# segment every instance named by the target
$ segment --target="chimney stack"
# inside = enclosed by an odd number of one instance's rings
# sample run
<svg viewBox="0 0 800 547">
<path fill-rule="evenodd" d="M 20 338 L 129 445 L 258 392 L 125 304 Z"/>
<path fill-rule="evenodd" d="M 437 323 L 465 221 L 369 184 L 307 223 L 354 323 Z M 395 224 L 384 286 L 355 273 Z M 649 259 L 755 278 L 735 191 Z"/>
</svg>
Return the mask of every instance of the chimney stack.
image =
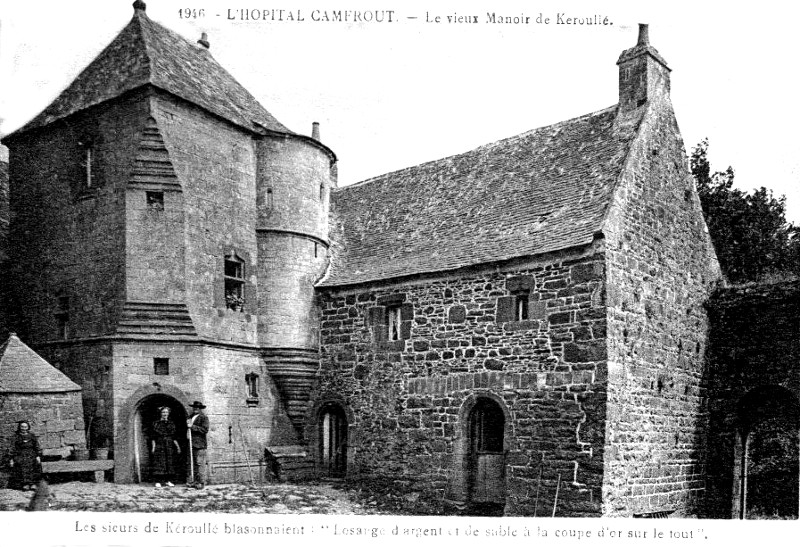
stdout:
<svg viewBox="0 0 800 547">
<path fill-rule="evenodd" d="M 210 44 L 208 40 L 208 36 L 206 32 L 202 32 L 201 34 L 201 38 L 199 39 L 197 43 L 204 47 L 206 49 L 210 49 Z"/>
<path fill-rule="evenodd" d="M 639 34 L 637 43 L 637 47 L 645 46 L 649 46 L 649 25 L 640 23 L 639 26 Z"/>
<path fill-rule="evenodd" d="M 133 5 L 135 15 L 138 12 L 145 12 L 146 10 L 146 4 L 144 1 L 140 0 L 135 0 L 132 5 Z"/>
<path fill-rule="evenodd" d="M 312 138 L 316 140 L 321 142 L 320 139 L 320 126 L 319 122 L 313 122 L 312 125 Z"/>
<path fill-rule="evenodd" d="M 670 85 L 670 70 L 666 62 L 656 49 L 649 44 L 649 28 L 647 24 L 639 24 L 639 32 L 636 46 L 625 51 L 621 54 L 617 63 L 619 67 L 619 112 L 621 113 L 638 109 L 654 99 L 668 96 Z"/>
</svg>

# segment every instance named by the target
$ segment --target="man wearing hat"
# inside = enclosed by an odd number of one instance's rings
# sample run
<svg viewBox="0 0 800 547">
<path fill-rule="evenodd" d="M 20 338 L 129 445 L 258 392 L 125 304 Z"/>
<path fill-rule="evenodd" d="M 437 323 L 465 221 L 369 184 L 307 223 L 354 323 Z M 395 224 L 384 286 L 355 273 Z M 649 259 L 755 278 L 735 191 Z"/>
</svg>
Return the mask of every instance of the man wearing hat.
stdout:
<svg viewBox="0 0 800 547">
<path fill-rule="evenodd" d="M 202 403 L 198 401 L 194 401 L 191 405 L 192 411 L 192 416 L 187 420 L 188 434 L 190 445 L 190 452 L 192 460 L 192 468 L 193 474 L 190 478 L 189 485 L 199 489 L 204 488 L 206 480 L 206 457 L 207 441 L 206 436 L 209 429 L 209 422 L 208 417 L 201 411 L 207 407 Z"/>
</svg>

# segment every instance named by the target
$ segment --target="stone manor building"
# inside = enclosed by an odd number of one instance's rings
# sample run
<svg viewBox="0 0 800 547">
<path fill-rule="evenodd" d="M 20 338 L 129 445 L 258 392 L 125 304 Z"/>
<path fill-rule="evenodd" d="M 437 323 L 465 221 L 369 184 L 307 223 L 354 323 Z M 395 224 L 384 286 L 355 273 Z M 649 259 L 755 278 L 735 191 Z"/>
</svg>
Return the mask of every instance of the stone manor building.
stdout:
<svg viewBox="0 0 800 547">
<path fill-rule="evenodd" d="M 368 482 L 409 497 L 468 511 L 497 510 L 509 515 L 589 515 L 687 514 L 700 512 L 707 486 L 709 297 L 721 278 L 669 97 L 670 67 L 649 42 L 645 25 L 635 46 L 619 56 L 619 104 L 455 155 L 338 189 L 335 153 L 320 141 L 317 126 L 309 137 L 287 129 L 214 60 L 205 37 L 193 43 L 148 18 L 143 1 L 135 1 L 133 19 L 57 99 L 26 125 L 2 140 L 10 148 L 9 321 L 22 339 L 83 389 L 84 421 L 94 423 L 91 441 L 111 443 L 117 482 L 148 481 L 147 431 L 160 406 L 170 406 L 180 426 L 193 399 L 206 402 L 211 423 L 209 471 L 213 482 L 246 478 L 246 466 L 265 461 L 265 451 L 281 460 L 285 477 L 312 475 Z"/>
</svg>

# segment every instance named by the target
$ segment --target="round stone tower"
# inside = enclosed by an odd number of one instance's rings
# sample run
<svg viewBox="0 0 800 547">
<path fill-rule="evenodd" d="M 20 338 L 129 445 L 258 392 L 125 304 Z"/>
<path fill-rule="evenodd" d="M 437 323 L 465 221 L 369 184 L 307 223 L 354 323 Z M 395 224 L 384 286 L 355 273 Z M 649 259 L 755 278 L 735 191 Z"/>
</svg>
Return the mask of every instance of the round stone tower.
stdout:
<svg viewBox="0 0 800 547">
<path fill-rule="evenodd" d="M 319 327 L 319 313 L 316 305 L 314 284 L 324 273 L 328 259 L 328 223 L 330 190 L 335 184 L 335 154 L 319 141 L 319 126 L 315 122 L 311 138 L 299 135 L 265 132 L 257 142 L 257 234 L 258 256 L 257 270 L 258 284 L 258 336 L 263 358 L 285 401 L 288 415 L 300 435 L 314 377 L 318 367 Z"/>
</svg>

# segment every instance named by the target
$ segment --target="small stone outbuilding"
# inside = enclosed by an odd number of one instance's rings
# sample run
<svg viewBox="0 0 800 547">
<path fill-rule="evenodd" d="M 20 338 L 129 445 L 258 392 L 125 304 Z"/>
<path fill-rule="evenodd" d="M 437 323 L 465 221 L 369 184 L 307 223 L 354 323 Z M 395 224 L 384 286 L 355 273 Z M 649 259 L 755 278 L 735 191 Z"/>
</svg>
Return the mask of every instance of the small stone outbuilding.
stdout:
<svg viewBox="0 0 800 547">
<path fill-rule="evenodd" d="M 30 421 L 32 431 L 37 435 L 45 455 L 68 456 L 73 448 L 86 448 L 81 388 L 26 345 L 13 332 L 0 348 L 0 452 L 5 456 L 10 448 L 19 420 Z"/>
</svg>

